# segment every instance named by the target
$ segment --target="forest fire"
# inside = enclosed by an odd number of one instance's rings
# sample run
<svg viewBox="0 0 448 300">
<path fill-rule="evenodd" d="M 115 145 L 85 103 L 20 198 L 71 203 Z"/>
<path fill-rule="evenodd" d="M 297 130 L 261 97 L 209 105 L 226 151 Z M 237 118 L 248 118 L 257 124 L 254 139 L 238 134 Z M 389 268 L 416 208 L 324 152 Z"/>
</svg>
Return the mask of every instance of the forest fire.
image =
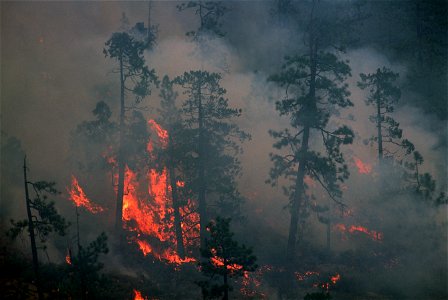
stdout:
<svg viewBox="0 0 448 300">
<path fill-rule="evenodd" d="M 80 186 L 78 181 L 76 177 L 72 175 L 72 176 L 71 188 L 67 190 L 70 196 L 70 200 L 74 202 L 77 207 L 81 206 L 85 208 L 89 211 L 94 214 L 104 211 L 104 210 L 105 209 L 98 205 L 91 202 L 87 197 L 85 193 L 81 187 Z"/>
<path fill-rule="evenodd" d="M 352 234 L 355 232 L 360 232 L 365 234 L 371 238 L 376 241 L 381 241 L 383 238 L 383 234 L 384 233 L 373 230 L 369 230 L 368 228 L 361 226 L 357 225 L 353 225 L 347 226 L 343 224 L 336 224 L 334 227 L 341 232 L 348 232 Z"/>
<path fill-rule="evenodd" d="M 370 174 L 372 170 L 372 165 L 367 163 L 365 163 L 358 158 L 356 157 L 354 157 L 355 165 L 358 169 L 358 173 L 361 174 Z"/>
<path fill-rule="evenodd" d="M 125 175 L 125 193 L 123 199 L 123 212 L 124 228 L 132 232 L 136 232 L 139 238 L 129 238 L 133 241 L 138 244 L 139 248 L 145 256 L 151 253 L 155 257 L 160 260 L 164 260 L 170 263 L 179 264 L 196 261 L 195 259 L 187 257 L 182 260 L 175 251 L 176 241 L 174 231 L 174 210 L 172 206 L 172 201 L 170 193 L 172 188 L 169 184 L 169 176 L 166 167 L 161 170 L 149 169 L 146 173 L 146 182 L 141 182 L 142 177 L 136 172 L 126 166 Z M 189 198 L 186 205 L 180 209 L 180 214 L 183 220 L 181 226 L 183 230 L 183 241 L 186 246 L 190 246 L 197 241 L 199 230 L 199 217 L 192 202 Z M 167 147 L 168 139 L 168 132 L 153 120 L 148 121 L 148 123 L 157 135 L 161 147 Z M 162 250 L 157 247 L 153 247 L 150 243 L 143 239 L 143 237 L 150 237 L 155 238 L 167 248 Z M 152 141 L 148 141 L 147 149 L 149 157 L 154 157 L 154 147 Z M 176 184 L 177 188 L 185 188 L 185 182 L 177 180 Z M 114 165 L 116 164 L 114 159 L 107 159 Z"/>
</svg>

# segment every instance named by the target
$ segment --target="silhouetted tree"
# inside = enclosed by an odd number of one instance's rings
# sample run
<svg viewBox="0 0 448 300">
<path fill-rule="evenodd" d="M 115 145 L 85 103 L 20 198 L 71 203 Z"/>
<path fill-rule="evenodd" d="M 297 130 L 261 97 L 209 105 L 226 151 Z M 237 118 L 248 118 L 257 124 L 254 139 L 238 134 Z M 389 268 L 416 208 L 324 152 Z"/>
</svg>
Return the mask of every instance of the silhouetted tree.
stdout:
<svg viewBox="0 0 448 300">
<path fill-rule="evenodd" d="M 100 254 L 107 254 L 109 250 L 107 246 L 107 235 L 103 232 L 92 242 L 85 248 L 78 242 L 78 251 L 77 255 L 71 258 L 71 265 L 70 267 L 76 275 L 76 282 L 78 282 L 81 293 L 81 298 L 84 299 L 100 297 L 102 295 L 95 295 L 96 286 L 99 280 L 99 271 L 103 268 L 103 264 L 98 261 Z"/>
<path fill-rule="evenodd" d="M 55 182 L 42 181 L 32 182 L 28 180 L 26 158 L 25 156 L 23 165 L 24 179 L 25 195 L 27 215 L 27 219 L 19 221 L 10 220 L 13 227 L 8 232 L 13 240 L 27 227 L 30 237 L 33 265 L 36 281 L 36 285 L 39 299 L 43 299 L 43 296 L 40 284 L 39 267 L 36 237 L 39 237 L 41 244 L 45 243 L 49 234 L 54 231 L 63 237 L 69 225 L 62 216 L 58 214 L 53 201 L 48 202 L 48 196 L 53 196 L 59 194 L 55 187 Z M 30 199 L 29 185 L 33 188 L 34 194 L 34 198 Z M 47 249 L 44 245 L 42 249 Z"/>
<path fill-rule="evenodd" d="M 362 89 L 368 89 L 369 95 L 366 101 L 366 105 L 371 105 L 375 107 L 375 113 L 369 118 L 372 123 L 375 123 L 377 130 L 377 134 L 370 139 L 370 142 L 378 144 L 378 155 L 379 165 L 382 165 L 385 157 L 393 157 L 397 152 L 397 147 L 403 149 L 406 155 L 411 154 L 414 150 L 414 146 L 408 139 L 402 139 L 402 129 L 399 128 L 399 124 L 391 115 L 394 111 L 395 105 L 401 97 L 401 90 L 394 84 L 400 75 L 384 67 L 371 74 L 360 74 L 361 80 L 357 85 Z M 385 145 L 395 145 L 395 148 L 387 147 Z"/>
<path fill-rule="evenodd" d="M 217 217 L 215 222 L 210 222 L 206 229 L 210 232 L 210 238 L 205 241 L 205 247 L 201 249 L 201 254 L 206 260 L 200 263 L 201 268 L 201 272 L 211 278 L 210 281 L 202 281 L 197 283 L 202 287 L 204 299 L 214 298 L 223 295 L 223 300 L 228 300 L 230 287 L 229 278 L 237 276 L 242 276 L 247 272 L 251 272 L 255 271 L 257 267 L 256 263 L 256 259 L 251 248 L 248 248 L 244 245 L 239 245 L 233 238 L 233 234 L 230 230 L 230 219 L 224 219 Z M 224 283 L 220 284 L 213 282 L 216 275 L 222 277 Z"/>
<path fill-rule="evenodd" d="M 208 222 L 206 194 L 214 196 L 221 215 L 231 215 L 236 213 L 242 198 L 237 189 L 236 178 L 240 172 L 240 163 L 236 156 L 241 150 L 239 143 L 250 137 L 231 120 L 241 115 L 241 110 L 228 107 L 228 101 L 225 97 L 226 90 L 220 86 L 221 75 L 214 73 L 204 71 L 189 71 L 178 77 L 173 81 L 183 87 L 187 99 L 182 103 L 184 127 L 189 130 L 185 132 L 191 144 L 184 146 L 194 151 L 190 153 L 191 159 L 186 162 L 187 179 L 192 181 L 190 186 L 197 195 L 199 206 L 201 247 L 203 244 L 206 233 L 205 228 Z"/>
<path fill-rule="evenodd" d="M 334 23 L 330 22 L 325 17 L 318 14 L 318 2 L 313 1 L 308 25 L 306 33 L 306 50 L 304 54 L 286 57 L 285 62 L 280 73 L 268 78 L 286 90 L 284 98 L 276 102 L 276 108 L 280 115 L 289 117 L 291 129 L 287 128 L 281 131 L 269 131 L 276 141 L 273 147 L 283 151 L 277 154 L 271 154 L 271 159 L 274 164 L 270 172 L 269 184 L 276 185 L 280 177 L 284 177 L 293 182 L 290 186 L 285 187 L 285 194 L 289 196 L 291 216 L 287 249 L 287 259 L 294 260 L 299 217 L 305 206 L 306 201 L 304 177 L 308 176 L 319 183 L 333 200 L 340 203 L 336 198 L 342 194 L 338 183 L 348 178 L 349 173 L 340 149 L 341 144 L 351 144 L 353 139 L 353 132 L 346 126 L 329 125 L 330 118 L 337 115 L 338 108 L 344 108 L 353 105 L 349 98 L 348 86 L 344 81 L 350 74 L 350 68 L 345 61 L 340 60 L 335 54 L 326 50 L 332 46 L 338 50 L 343 47 L 336 47 Z M 312 150 L 310 145 L 311 139 L 320 142 L 324 151 Z"/>
<path fill-rule="evenodd" d="M 200 24 L 196 31 L 190 31 L 186 33 L 187 36 L 192 38 L 192 40 L 199 43 L 203 41 L 205 35 L 223 37 L 225 34 L 221 29 L 222 26 L 221 19 L 227 10 L 225 6 L 222 1 L 188 1 L 177 5 L 178 11 L 185 11 L 183 10 L 193 9 L 195 13 L 199 18 Z"/>
<path fill-rule="evenodd" d="M 157 83 L 157 78 L 154 70 L 149 70 L 145 63 L 143 52 L 146 48 L 146 42 L 137 40 L 133 36 L 126 32 L 115 32 L 105 45 L 104 54 L 118 63 L 118 69 L 113 71 L 119 74 L 120 86 L 120 106 L 119 129 L 120 134 L 119 139 L 119 146 L 117 159 L 118 169 L 118 184 L 117 195 L 116 216 L 115 220 L 117 230 L 121 230 L 122 226 L 122 211 L 124 188 L 124 175 L 126 162 L 125 147 L 126 134 L 125 121 L 125 117 L 126 111 L 135 106 L 127 107 L 125 102 L 126 94 L 130 92 L 135 98 L 135 104 L 140 103 L 144 97 L 150 94 L 150 83 Z"/>
<path fill-rule="evenodd" d="M 116 141 L 117 124 L 111 120 L 112 113 L 110 107 L 103 101 L 99 101 L 92 112 L 96 119 L 91 121 L 84 121 L 78 125 L 71 135 L 71 155 L 77 168 L 85 172 L 90 172 L 96 169 L 103 169 L 107 164 L 105 153 L 110 153 Z"/>
<path fill-rule="evenodd" d="M 225 36 L 225 33 L 222 29 L 222 19 L 228 8 L 224 5 L 223 1 L 188 1 L 177 5 L 178 11 L 193 10 L 195 14 L 199 19 L 199 25 L 196 30 L 189 31 L 185 34 L 196 44 L 198 52 L 197 53 L 201 61 L 207 60 L 210 54 L 219 50 L 209 42 L 215 38 L 221 38 Z M 218 65 L 222 70 L 227 72 L 229 68 L 224 54 L 213 55 L 211 61 L 214 65 Z"/>
<path fill-rule="evenodd" d="M 408 189 L 412 192 L 414 192 L 430 205 L 440 205 L 448 203 L 448 197 L 444 192 L 440 192 L 437 196 L 435 195 L 436 191 L 436 181 L 430 173 L 426 172 L 423 173 L 420 168 L 424 161 L 423 156 L 417 151 L 413 151 L 413 160 L 410 162 L 404 162 L 405 169 L 404 174 L 404 178 L 408 184 Z"/>
</svg>

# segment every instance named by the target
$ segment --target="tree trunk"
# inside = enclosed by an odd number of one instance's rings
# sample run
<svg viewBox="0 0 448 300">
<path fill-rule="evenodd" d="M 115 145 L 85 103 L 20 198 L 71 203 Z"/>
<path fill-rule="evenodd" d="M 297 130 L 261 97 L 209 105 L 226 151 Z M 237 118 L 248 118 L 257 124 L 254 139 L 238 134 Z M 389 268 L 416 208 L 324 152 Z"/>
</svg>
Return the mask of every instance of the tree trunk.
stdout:
<svg viewBox="0 0 448 300">
<path fill-rule="evenodd" d="M 202 250 L 205 246 L 205 238 L 207 233 L 206 228 L 208 220 L 207 218 L 206 199 L 205 164 L 205 149 L 203 121 L 203 114 L 202 99 L 201 88 L 202 84 L 201 81 L 198 85 L 198 131 L 199 129 L 198 145 L 199 149 L 198 150 L 199 157 L 198 166 L 198 174 L 199 188 L 198 192 L 200 223 L 200 247 Z"/>
<path fill-rule="evenodd" d="M 382 130 L 381 128 L 382 124 L 381 107 L 380 102 L 380 98 L 378 95 L 377 102 L 377 129 L 378 149 L 378 153 L 379 165 L 381 166 L 383 162 L 383 149 Z"/>
<path fill-rule="evenodd" d="M 117 194 L 116 217 L 116 229 L 117 233 L 121 233 L 122 229 L 122 213 L 124 190 L 124 184 L 125 168 L 124 153 L 125 119 L 125 88 L 124 84 L 123 63 L 123 58 L 121 54 L 120 59 L 120 85 L 121 89 L 120 94 L 120 120 L 119 129 L 120 133 L 119 140 L 118 168 L 118 181 Z"/>
<path fill-rule="evenodd" d="M 177 186 L 175 173 L 173 147 L 173 142 L 171 134 L 169 134 L 169 155 L 170 155 L 168 163 L 168 167 L 171 189 L 172 197 L 174 213 L 174 221 L 176 237 L 177 247 L 177 253 L 181 259 L 185 259 L 185 252 L 183 240 L 183 236 L 181 222 L 181 218 L 179 208 L 179 200 L 177 190 Z"/>
<path fill-rule="evenodd" d="M 331 249 L 331 223 L 330 219 L 328 219 L 327 228 L 326 227 L 327 231 L 327 242 L 326 240 L 327 245 L 327 249 L 330 253 Z"/>
<path fill-rule="evenodd" d="M 297 172 L 294 196 L 291 211 L 291 216 L 287 248 L 287 260 L 292 262 L 294 259 L 295 250 L 296 246 L 296 241 L 298 228 L 299 212 L 302 199 L 304 191 L 304 181 L 306 158 L 305 156 L 307 152 L 308 146 L 310 129 L 309 126 L 305 127 L 302 140 L 301 155 Z"/>
<path fill-rule="evenodd" d="M 296 248 L 296 240 L 300 208 L 304 191 L 304 179 L 307 160 L 307 154 L 309 145 L 310 131 L 310 126 L 316 110 L 315 95 L 316 67 L 317 69 L 317 42 L 314 38 L 312 33 L 310 33 L 310 81 L 309 98 L 306 104 L 305 110 L 308 114 L 304 125 L 302 141 L 300 152 L 299 164 L 296 177 L 295 188 L 291 212 L 291 217 L 286 256 L 289 261 L 293 262 Z"/>
<path fill-rule="evenodd" d="M 26 201 L 26 205 L 28 221 L 28 229 L 30 236 L 33 263 L 33 267 L 35 275 L 36 287 L 38 295 L 38 299 L 43 299 L 43 296 L 40 285 L 39 269 L 37 249 L 35 237 L 34 226 L 31 210 L 31 201 L 29 197 L 28 183 L 27 176 L 26 157 L 25 155 L 23 168 L 24 170 L 24 182 Z"/>
</svg>

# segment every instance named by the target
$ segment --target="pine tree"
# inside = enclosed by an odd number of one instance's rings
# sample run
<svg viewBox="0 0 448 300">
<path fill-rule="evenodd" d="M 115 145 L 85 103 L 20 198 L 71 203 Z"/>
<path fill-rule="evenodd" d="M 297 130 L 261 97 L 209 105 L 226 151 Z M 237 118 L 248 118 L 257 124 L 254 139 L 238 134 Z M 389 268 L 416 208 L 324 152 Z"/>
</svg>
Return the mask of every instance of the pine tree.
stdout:
<svg viewBox="0 0 448 300">
<path fill-rule="evenodd" d="M 371 74 L 360 74 L 361 80 L 357 85 L 362 89 L 368 89 L 369 95 L 366 101 L 366 105 L 371 105 L 375 107 L 375 113 L 369 118 L 372 123 L 375 123 L 377 130 L 377 134 L 370 139 L 370 142 L 378 144 L 378 159 L 380 167 L 384 164 L 384 159 L 387 157 L 391 158 L 397 155 L 397 150 L 403 149 L 406 155 L 411 154 L 414 150 L 414 146 L 408 139 L 402 139 L 402 129 L 399 128 L 399 123 L 390 115 L 394 112 L 395 106 L 401 96 L 401 91 L 395 84 L 399 75 L 384 67 Z"/>
<path fill-rule="evenodd" d="M 221 28 L 222 26 L 221 19 L 227 10 L 226 6 L 224 5 L 222 1 L 189 1 L 177 5 L 178 10 L 181 11 L 192 9 L 195 11 L 195 15 L 199 17 L 200 24 L 197 31 L 190 31 L 186 33 L 187 36 L 192 38 L 193 41 L 200 43 L 205 39 L 206 35 L 211 36 L 223 37 L 225 34 Z"/>
<path fill-rule="evenodd" d="M 126 133 L 125 116 L 126 111 L 131 107 L 126 107 L 126 93 L 131 93 L 135 98 L 135 104 L 140 103 L 144 97 L 150 94 L 150 84 L 153 83 L 157 84 L 157 78 L 154 70 L 149 70 L 145 63 L 143 52 L 147 46 L 146 42 L 137 40 L 133 36 L 126 32 L 117 32 L 106 42 L 104 52 L 105 56 L 109 57 L 118 63 L 118 69 L 113 71 L 119 74 L 120 86 L 120 105 L 119 128 L 120 135 L 119 138 L 119 146 L 117 159 L 118 167 L 118 187 L 117 192 L 116 215 L 115 221 L 117 230 L 121 230 L 122 226 L 122 212 L 124 188 L 124 177 L 126 161 L 125 148 Z"/>
<path fill-rule="evenodd" d="M 178 77 L 173 81 L 182 87 L 187 98 L 182 105 L 183 122 L 186 129 L 185 135 L 190 142 L 184 146 L 191 150 L 190 155 L 191 159 L 186 162 L 186 178 L 192 181 L 189 185 L 198 196 L 200 223 L 200 234 L 202 247 L 206 233 L 205 229 L 209 220 L 207 207 L 210 203 L 205 199 L 214 197 L 220 214 L 229 215 L 234 215 L 237 211 L 241 197 L 237 189 L 236 178 L 240 172 L 240 163 L 236 156 L 241 150 L 239 143 L 250 137 L 233 123 L 232 119 L 240 116 L 241 110 L 228 107 L 228 101 L 225 97 L 226 91 L 220 85 L 221 76 L 216 73 L 211 73 L 204 71 L 189 71 Z"/>
<path fill-rule="evenodd" d="M 284 177 L 294 183 L 285 187 L 285 192 L 290 200 L 290 206 L 291 218 L 287 249 L 287 259 L 294 260 L 299 219 L 306 206 L 306 198 L 305 191 L 307 187 L 304 181 L 306 175 L 318 182 L 333 200 L 340 203 L 337 199 L 342 194 L 338 182 L 342 182 L 349 177 L 349 173 L 340 149 L 341 144 L 352 144 L 353 132 L 347 127 L 330 124 L 330 119 L 338 114 L 338 108 L 345 108 L 353 105 L 349 98 L 348 86 L 344 81 L 350 74 L 350 68 L 345 61 L 341 60 L 333 53 L 328 51 L 329 46 L 341 51 L 342 47 L 336 47 L 335 37 L 337 32 L 333 23 L 329 23 L 327 18 L 318 14 L 318 3 L 314 1 L 312 7 L 306 34 L 306 49 L 304 54 L 285 57 L 285 62 L 280 73 L 270 76 L 269 80 L 276 83 L 285 90 L 284 98 L 276 102 L 276 108 L 281 116 L 288 116 L 290 120 L 290 127 L 281 131 L 269 131 L 276 141 L 273 147 L 282 151 L 271 155 L 271 159 L 274 165 L 271 169 L 269 183 L 277 186 L 279 178 Z M 311 140 L 314 144 L 320 141 L 320 145 L 316 150 L 312 149 Z M 322 152 L 317 149 L 324 149 Z"/>
<path fill-rule="evenodd" d="M 48 197 L 56 195 L 60 193 L 55 188 L 55 182 L 40 181 L 32 182 L 28 180 L 26 158 L 25 156 L 23 165 L 25 194 L 27 216 L 26 220 L 17 221 L 11 220 L 12 228 L 7 232 L 13 240 L 27 228 L 29 233 L 32 253 L 33 265 L 38 296 L 38 299 L 43 299 L 43 295 L 41 285 L 39 273 L 38 246 L 36 238 L 39 238 L 44 250 L 46 249 L 45 243 L 50 233 L 54 231 L 63 237 L 69 225 L 62 216 L 58 214 L 53 201 L 48 202 Z M 30 198 L 29 186 L 32 187 L 35 195 L 33 199 Z"/>
<path fill-rule="evenodd" d="M 81 291 L 81 299 L 100 297 L 102 295 L 95 295 L 95 286 L 99 280 L 99 276 L 98 272 L 103 268 L 103 264 L 98 261 L 100 254 L 107 254 L 109 250 L 107 244 L 107 235 L 103 232 L 93 241 L 86 247 L 84 247 L 78 242 L 78 251 L 77 255 L 71 258 L 71 263 L 70 267 L 76 275 L 76 282 L 79 286 L 79 290 Z"/>
<path fill-rule="evenodd" d="M 70 157 L 74 160 L 75 166 L 78 169 L 84 172 L 91 172 L 96 169 L 102 169 L 107 166 L 106 159 L 104 154 L 110 152 L 110 148 L 115 144 L 116 140 L 117 124 L 111 120 L 112 113 L 110 107 L 103 101 L 99 101 L 92 112 L 95 117 L 95 120 L 81 122 L 71 134 L 71 145 L 70 149 L 72 152 Z"/>
<path fill-rule="evenodd" d="M 202 256 L 207 259 L 200 263 L 202 273 L 212 278 L 210 281 L 202 281 L 198 283 L 202 288 L 204 299 L 221 296 L 223 294 L 223 299 L 228 300 L 230 287 L 229 278 L 237 276 L 242 276 L 247 272 L 251 272 L 255 271 L 257 267 L 256 263 L 256 259 L 251 248 L 248 248 L 244 245 L 240 245 L 232 239 L 234 234 L 230 231 L 230 219 L 224 219 L 217 217 L 215 222 L 210 222 L 206 229 L 210 232 L 210 238 L 206 240 L 204 247 L 201 251 Z M 215 275 L 221 276 L 223 280 L 223 284 L 216 284 L 212 282 Z"/>
</svg>

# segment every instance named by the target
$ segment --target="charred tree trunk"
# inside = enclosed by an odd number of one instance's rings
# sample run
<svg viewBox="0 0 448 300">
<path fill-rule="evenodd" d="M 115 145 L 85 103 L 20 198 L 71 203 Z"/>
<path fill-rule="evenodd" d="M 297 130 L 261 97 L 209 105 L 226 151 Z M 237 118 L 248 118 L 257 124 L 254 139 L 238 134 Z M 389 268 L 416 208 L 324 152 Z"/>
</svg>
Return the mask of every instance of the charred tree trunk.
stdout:
<svg viewBox="0 0 448 300">
<path fill-rule="evenodd" d="M 169 154 L 170 156 L 168 164 L 168 168 L 170 180 L 171 189 L 173 205 L 174 213 L 174 221 L 176 237 L 177 247 L 177 253 L 181 259 L 185 259 L 185 250 L 183 240 L 183 236 L 181 222 L 181 218 L 179 209 L 180 209 L 176 179 L 174 163 L 173 145 L 172 135 L 169 135 Z"/>
<path fill-rule="evenodd" d="M 201 81 L 198 85 L 198 125 L 199 136 L 198 139 L 198 152 L 199 156 L 198 167 L 198 181 L 199 185 L 198 196 L 199 204 L 200 226 L 200 248 L 203 249 L 205 245 L 205 238 L 207 233 L 206 228 L 208 220 L 207 218 L 206 199 L 205 159 L 205 152 L 204 131 L 203 116 L 202 97 L 201 88 L 202 84 Z"/>
<path fill-rule="evenodd" d="M 326 225 L 327 226 L 327 230 L 326 235 L 327 233 L 326 239 L 327 237 L 326 243 L 327 243 L 326 247 L 327 245 L 327 250 L 330 251 L 331 251 L 331 223 L 330 219 L 329 219 Z"/>
<path fill-rule="evenodd" d="M 122 228 L 122 213 L 124 190 L 124 184 L 125 168 L 124 153 L 125 119 L 125 82 L 123 70 L 123 55 L 121 55 L 119 60 L 120 76 L 120 120 L 119 129 L 120 133 L 119 138 L 119 143 L 118 166 L 118 180 L 117 193 L 116 216 L 116 229 L 117 233 L 121 234 Z"/>
<path fill-rule="evenodd" d="M 31 211 L 31 201 L 29 195 L 27 175 L 26 157 L 25 155 L 23 168 L 24 172 L 24 184 L 26 200 L 26 204 L 28 223 L 28 229 L 30 236 L 33 263 L 33 267 L 35 275 L 36 287 L 38 295 L 38 299 L 43 299 L 43 296 L 40 285 L 39 267 L 37 249 L 35 237 L 33 218 Z"/>
</svg>

